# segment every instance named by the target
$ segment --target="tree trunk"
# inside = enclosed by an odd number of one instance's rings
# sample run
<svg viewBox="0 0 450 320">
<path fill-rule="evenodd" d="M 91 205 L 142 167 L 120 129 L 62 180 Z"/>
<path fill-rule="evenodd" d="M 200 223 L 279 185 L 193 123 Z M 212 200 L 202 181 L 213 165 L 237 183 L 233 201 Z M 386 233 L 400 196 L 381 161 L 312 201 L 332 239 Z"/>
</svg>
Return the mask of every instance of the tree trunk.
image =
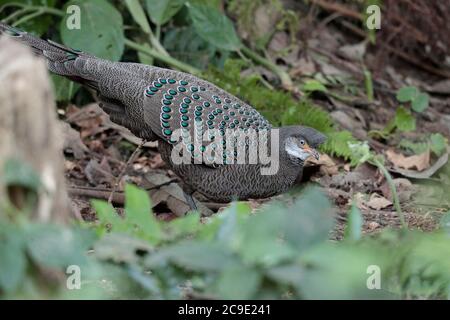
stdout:
<svg viewBox="0 0 450 320">
<path fill-rule="evenodd" d="M 52 90 L 44 61 L 32 54 L 30 49 L 7 37 L 1 37 L 0 42 L 0 216 L 4 215 L 15 207 L 22 210 L 31 210 L 32 219 L 41 222 L 67 222 L 70 214 L 63 170 L 62 135 L 57 121 Z M 36 182 L 35 186 L 31 185 Z"/>
</svg>

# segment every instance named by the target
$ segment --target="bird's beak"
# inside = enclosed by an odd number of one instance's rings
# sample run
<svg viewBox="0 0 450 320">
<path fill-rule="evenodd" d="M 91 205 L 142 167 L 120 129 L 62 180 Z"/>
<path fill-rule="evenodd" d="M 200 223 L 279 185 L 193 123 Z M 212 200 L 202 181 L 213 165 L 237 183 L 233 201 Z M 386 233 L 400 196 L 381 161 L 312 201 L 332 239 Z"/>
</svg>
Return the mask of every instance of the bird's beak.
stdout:
<svg viewBox="0 0 450 320">
<path fill-rule="evenodd" d="M 318 151 L 315 149 L 308 146 L 307 145 L 304 149 L 304 151 L 308 152 L 309 154 L 317 160 L 319 160 L 320 159 L 320 155 Z"/>
</svg>

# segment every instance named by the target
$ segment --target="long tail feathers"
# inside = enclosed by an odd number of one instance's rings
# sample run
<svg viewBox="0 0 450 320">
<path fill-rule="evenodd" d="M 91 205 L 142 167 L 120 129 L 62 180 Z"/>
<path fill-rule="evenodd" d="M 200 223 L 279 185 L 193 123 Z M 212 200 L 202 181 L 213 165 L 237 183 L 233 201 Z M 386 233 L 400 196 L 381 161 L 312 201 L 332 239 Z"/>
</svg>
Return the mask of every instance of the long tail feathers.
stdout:
<svg viewBox="0 0 450 320">
<path fill-rule="evenodd" d="M 0 35 L 6 35 L 14 38 L 31 48 L 36 55 L 42 56 L 46 59 L 49 70 L 54 73 L 68 78 L 76 82 L 81 83 L 94 89 L 97 89 L 96 81 L 92 79 L 86 79 L 85 75 L 80 72 L 81 65 L 83 65 L 83 61 L 75 62 L 80 57 L 88 58 L 93 58 L 93 57 L 82 52 L 62 45 L 49 40 L 44 40 L 16 28 L 0 22 Z"/>
<path fill-rule="evenodd" d="M 55 62 L 62 62 L 73 59 L 80 55 L 82 52 L 77 51 L 56 43 L 50 40 L 44 40 L 37 37 L 31 35 L 14 27 L 7 25 L 3 23 L 0 23 L 0 34 L 4 34 L 13 37 L 32 48 L 35 53 L 39 55 L 43 55 L 45 57 L 50 61 Z"/>
</svg>

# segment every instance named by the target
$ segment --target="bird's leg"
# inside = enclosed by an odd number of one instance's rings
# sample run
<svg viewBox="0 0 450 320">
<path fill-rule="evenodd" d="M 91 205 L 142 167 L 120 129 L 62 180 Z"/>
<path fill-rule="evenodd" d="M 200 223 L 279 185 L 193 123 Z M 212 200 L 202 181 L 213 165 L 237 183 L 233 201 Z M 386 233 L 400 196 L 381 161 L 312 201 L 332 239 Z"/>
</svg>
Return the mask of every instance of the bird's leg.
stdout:
<svg viewBox="0 0 450 320">
<path fill-rule="evenodd" d="M 187 203 L 191 209 L 193 211 L 197 211 L 198 209 L 196 205 L 193 197 L 191 193 L 184 192 L 185 200 L 186 198 Z"/>
<path fill-rule="evenodd" d="M 192 187 L 188 185 L 183 183 L 182 188 L 186 201 L 192 211 L 197 211 L 198 209 L 197 205 L 195 203 L 194 197 L 192 196 L 195 191 Z"/>
</svg>

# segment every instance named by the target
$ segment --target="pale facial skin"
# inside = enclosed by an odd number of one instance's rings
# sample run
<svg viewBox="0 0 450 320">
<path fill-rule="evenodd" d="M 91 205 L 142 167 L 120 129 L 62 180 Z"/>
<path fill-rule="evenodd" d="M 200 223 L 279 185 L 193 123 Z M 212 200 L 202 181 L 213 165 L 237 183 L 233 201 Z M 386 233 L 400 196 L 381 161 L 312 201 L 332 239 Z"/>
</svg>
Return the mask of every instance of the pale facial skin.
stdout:
<svg viewBox="0 0 450 320">
<path fill-rule="evenodd" d="M 298 158 L 304 162 L 305 161 L 310 157 L 314 157 L 315 159 L 319 160 L 319 155 L 318 151 L 313 148 L 309 146 L 305 139 L 301 138 L 289 137 L 291 138 L 288 138 L 285 145 L 285 149 L 287 153 L 293 157 Z"/>
</svg>

